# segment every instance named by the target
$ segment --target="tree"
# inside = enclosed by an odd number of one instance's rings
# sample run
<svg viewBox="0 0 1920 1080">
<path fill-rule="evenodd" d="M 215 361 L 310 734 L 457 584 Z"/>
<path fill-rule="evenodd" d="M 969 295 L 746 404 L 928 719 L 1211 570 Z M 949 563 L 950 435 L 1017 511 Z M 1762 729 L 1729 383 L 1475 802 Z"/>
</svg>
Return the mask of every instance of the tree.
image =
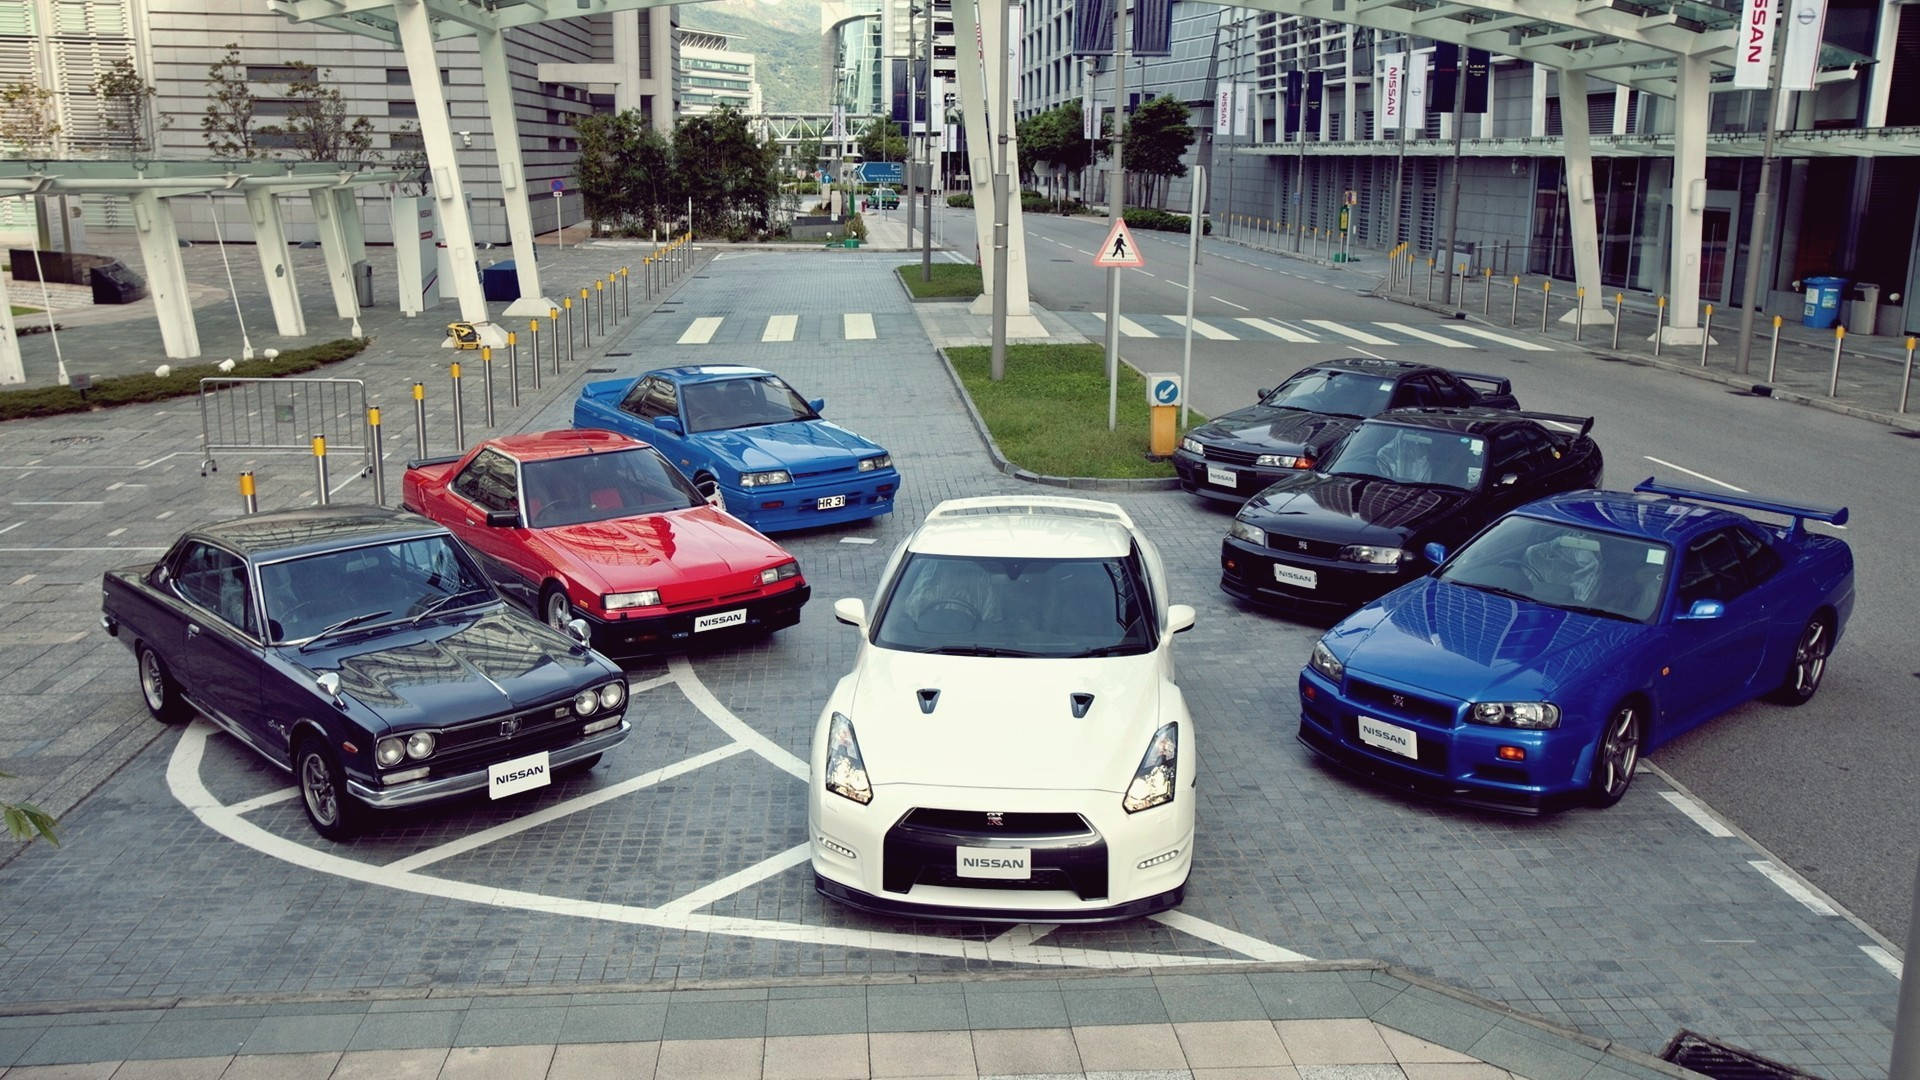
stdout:
<svg viewBox="0 0 1920 1080">
<path fill-rule="evenodd" d="M 52 151 L 55 138 L 62 128 L 55 118 L 55 95 L 51 90 L 23 81 L 0 88 L 0 144 L 17 153 L 46 154 Z"/>
<path fill-rule="evenodd" d="M 409 175 L 396 182 L 400 194 L 411 197 L 424 196 L 430 187 L 430 167 L 418 125 L 410 121 L 399 124 L 389 136 L 390 167 Z"/>
<path fill-rule="evenodd" d="M 820 162 L 824 155 L 824 150 L 820 139 L 814 138 L 801 141 L 792 148 L 788 160 L 791 167 L 812 177 L 820 167 Z"/>
<path fill-rule="evenodd" d="M 312 161 L 359 161 L 369 159 L 372 143 L 373 125 L 365 115 L 349 118 L 347 104 L 338 88 L 323 83 L 322 79 L 331 76 L 331 69 L 321 69 L 303 61 L 287 61 L 295 76 L 286 84 L 284 99 L 288 104 L 285 124 L 261 126 L 260 133 L 284 138 L 295 156 Z"/>
<path fill-rule="evenodd" d="M 256 100 L 248 83 L 245 65 L 241 63 L 238 44 L 226 43 L 223 58 L 208 67 L 207 80 L 210 100 L 200 120 L 203 140 L 215 158 L 237 158 L 249 160 L 266 155 L 258 143 L 254 123 Z"/>
<path fill-rule="evenodd" d="M 865 161 L 905 161 L 908 153 L 907 140 L 900 133 L 898 125 L 883 117 L 873 117 L 863 127 L 858 138 L 858 147 Z"/>
<path fill-rule="evenodd" d="M 673 141 L 673 156 L 679 196 L 691 201 L 694 229 L 739 239 L 768 228 L 778 184 L 776 148 L 770 142 L 754 134 L 742 112 L 728 105 L 714 113 L 684 118 L 676 125 Z"/>
<path fill-rule="evenodd" d="M 135 153 L 149 150 L 153 143 L 151 103 L 156 94 L 155 88 L 143 81 L 131 60 L 123 58 L 113 62 L 94 79 L 91 87 L 98 100 L 106 131 L 103 139 L 109 146 Z"/>
<path fill-rule="evenodd" d="M 662 202 L 674 185 L 671 151 L 665 139 L 651 127 L 637 110 L 629 109 L 617 114 L 593 114 L 579 118 L 573 125 L 580 141 L 580 153 L 575 165 L 575 178 L 582 192 L 588 216 L 596 222 L 612 222 L 625 227 L 653 228 L 660 223 Z"/>
<path fill-rule="evenodd" d="M 31 803 L 15 803 L 0 801 L 0 821 L 4 821 L 6 829 L 14 838 L 25 841 L 40 837 L 57 846 L 59 842 L 54 818 Z M 12 774 L 0 773 L 0 779 L 10 779 Z"/>
<path fill-rule="evenodd" d="M 1143 178 L 1146 205 L 1157 205 L 1164 200 L 1166 178 L 1186 176 L 1187 168 L 1183 157 L 1194 141 L 1194 132 L 1187 122 L 1191 112 L 1184 103 L 1170 96 L 1163 95 L 1142 105 L 1133 113 L 1123 133 L 1123 165 L 1126 170 Z"/>
</svg>

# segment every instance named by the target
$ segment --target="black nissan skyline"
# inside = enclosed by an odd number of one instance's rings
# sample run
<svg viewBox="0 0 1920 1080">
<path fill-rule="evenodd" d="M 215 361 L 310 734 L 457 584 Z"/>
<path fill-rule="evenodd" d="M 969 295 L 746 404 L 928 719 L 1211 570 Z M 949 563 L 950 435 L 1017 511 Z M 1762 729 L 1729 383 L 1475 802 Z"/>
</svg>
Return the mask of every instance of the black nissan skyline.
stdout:
<svg viewBox="0 0 1920 1080">
<path fill-rule="evenodd" d="M 414 514 L 374 507 L 338 506 L 259 514 L 189 530 L 156 562 L 104 574 L 102 627 L 133 649 L 145 705 L 158 720 L 185 721 L 197 710 L 241 743 L 293 775 L 309 822 L 326 839 L 347 840 L 367 821 L 367 810 L 408 806 L 484 789 L 495 799 L 549 784 L 556 770 L 585 770 L 629 735 L 623 670 L 587 647 L 584 624 L 563 632 L 508 607 L 467 552 L 445 528 Z"/>
<path fill-rule="evenodd" d="M 1265 605 L 1314 612 L 1345 612 L 1433 569 L 1424 547 L 1435 542 L 1452 551 L 1501 514 L 1544 496 L 1599 486 L 1604 466 L 1601 450 L 1588 435 L 1593 418 L 1481 408 L 1395 409 L 1363 422 L 1315 468 L 1286 475 L 1248 501 L 1239 511 L 1221 548 L 1222 589 L 1237 597 Z"/>
<path fill-rule="evenodd" d="M 1474 407 L 1518 409 L 1506 378 L 1452 371 L 1426 363 L 1353 356 L 1314 364 L 1297 372 L 1275 389 L 1259 391 L 1256 405 L 1229 413 L 1187 432 L 1172 458 L 1183 489 L 1210 499 L 1241 502 L 1283 476 L 1308 469 L 1364 419 L 1390 409 L 1408 407 Z"/>
</svg>

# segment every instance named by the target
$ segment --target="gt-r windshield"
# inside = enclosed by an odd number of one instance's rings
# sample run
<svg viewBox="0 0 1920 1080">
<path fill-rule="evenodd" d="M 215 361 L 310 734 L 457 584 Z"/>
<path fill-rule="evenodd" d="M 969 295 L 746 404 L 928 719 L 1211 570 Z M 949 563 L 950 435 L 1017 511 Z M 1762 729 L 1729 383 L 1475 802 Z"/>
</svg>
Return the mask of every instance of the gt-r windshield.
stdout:
<svg viewBox="0 0 1920 1080">
<path fill-rule="evenodd" d="M 913 554 L 907 558 L 876 622 L 874 644 L 887 648 L 954 655 L 1062 658 L 1133 655 L 1150 651 L 1156 643 L 1150 603 L 1135 559 L 998 558 Z"/>
<path fill-rule="evenodd" d="M 1267 406 L 1294 409 L 1323 414 L 1362 417 L 1373 416 L 1386 408 L 1393 392 L 1394 380 L 1352 371 L 1311 369 L 1295 375 L 1269 394 L 1261 403 Z"/>
<path fill-rule="evenodd" d="M 344 624 L 369 625 L 494 601 L 498 598 L 476 565 L 450 537 L 441 535 L 352 548 L 262 564 L 259 571 L 270 636 L 277 643 L 302 642 Z"/>
<path fill-rule="evenodd" d="M 615 452 L 588 454 L 525 463 L 523 470 L 526 505 L 532 528 L 544 528 L 667 512 L 704 504 L 704 500 L 658 452 L 650 448 L 635 448 Z"/>
<path fill-rule="evenodd" d="M 1333 475 L 1371 476 L 1409 485 L 1437 485 L 1469 490 L 1479 489 L 1484 471 L 1486 443 L 1485 438 L 1384 422 L 1368 422 L 1355 429 L 1320 467 Z"/>
<path fill-rule="evenodd" d="M 772 376 L 759 376 L 690 383 L 682 386 L 680 395 L 690 433 L 817 419 L 817 415 L 805 401 L 779 378 Z"/>
<path fill-rule="evenodd" d="M 1667 546 L 1635 537 L 1588 529 L 1514 514 L 1499 521 L 1451 559 L 1436 575 L 1440 580 L 1583 613 L 1642 622 L 1649 620 L 1659 611 L 1672 561 Z"/>
</svg>

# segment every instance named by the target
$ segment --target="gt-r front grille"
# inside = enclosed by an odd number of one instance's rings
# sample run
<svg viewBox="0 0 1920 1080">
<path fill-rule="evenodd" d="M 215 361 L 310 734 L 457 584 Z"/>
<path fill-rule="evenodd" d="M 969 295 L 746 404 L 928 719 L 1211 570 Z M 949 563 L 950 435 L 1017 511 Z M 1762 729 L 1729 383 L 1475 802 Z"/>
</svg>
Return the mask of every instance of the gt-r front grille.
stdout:
<svg viewBox="0 0 1920 1080">
<path fill-rule="evenodd" d="M 1104 838 L 1078 813 L 978 812 L 923 808 L 909 811 L 886 834 L 883 845 L 883 888 L 892 893 L 909 894 L 916 885 L 999 890 L 1068 890 L 1083 900 L 1105 899 L 1108 894 L 1108 854 Z M 1021 879 L 963 877 L 957 872 L 956 848 L 961 847 L 1024 847 L 1030 850 L 1031 876 Z M 1000 826 L 990 823 L 995 816 L 1001 819 Z"/>
<path fill-rule="evenodd" d="M 1278 552 L 1309 556 L 1324 559 L 1338 559 L 1342 544 L 1287 536 L 1279 533 L 1267 532 L 1267 546 Z"/>
<path fill-rule="evenodd" d="M 985 812 L 922 808 L 910 811 L 902 820 L 903 825 L 955 835 L 970 834 L 985 838 L 1094 836 L 1095 832 L 1080 814 L 1069 813 Z"/>
<path fill-rule="evenodd" d="M 1220 461 L 1225 463 L 1250 466 L 1254 464 L 1258 455 L 1251 452 L 1235 450 L 1209 445 L 1203 445 L 1204 458 L 1208 460 Z"/>
<path fill-rule="evenodd" d="M 1455 703 L 1432 699 L 1378 685 L 1359 678 L 1350 677 L 1347 681 L 1347 695 L 1357 702 L 1389 719 L 1396 716 L 1416 719 L 1439 727 L 1450 728 L 1456 723 L 1457 707 Z"/>
</svg>

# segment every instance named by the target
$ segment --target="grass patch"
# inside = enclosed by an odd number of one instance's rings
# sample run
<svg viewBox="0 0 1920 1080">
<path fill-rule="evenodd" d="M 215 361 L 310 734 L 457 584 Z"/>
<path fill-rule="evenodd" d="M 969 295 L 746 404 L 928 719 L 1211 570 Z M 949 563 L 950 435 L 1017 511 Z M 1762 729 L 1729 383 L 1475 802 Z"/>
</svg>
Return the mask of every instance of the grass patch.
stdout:
<svg viewBox="0 0 1920 1080">
<path fill-rule="evenodd" d="M 896 267 L 896 272 L 911 294 L 917 299 L 940 298 L 972 299 L 982 294 L 983 286 L 981 267 L 970 264 L 936 262 L 931 265 L 931 281 L 923 281 L 921 277 L 921 265 L 917 263 Z"/>
<path fill-rule="evenodd" d="M 223 373 L 212 363 L 175 367 L 165 378 L 148 373 L 99 379 L 84 393 L 65 386 L 31 388 L 0 392 L 0 421 L 84 411 L 129 404 L 164 400 L 199 393 L 199 379 L 210 377 L 264 378 L 299 374 L 348 359 L 364 351 L 371 339 L 341 339 L 305 348 L 283 351 L 273 361 L 262 358 L 237 362 L 232 371 Z"/>
<path fill-rule="evenodd" d="M 11 314 L 16 316 L 37 313 L 43 309 L 35 307 L 19 305 L 10 305 L 10 310 Z"/>
<path fill-rule="evenodd" d="M 1171 463 L 1148 461 L 1149 415 L 1144 378 L 1123 363 L 1119 371 L 1117 429 L 1107 431 L 1107 384 L 1103 346 L 1093 344 L 1020 344 L 1007 346 L 1005 378 L 997 383 L 990 380 L 990 347 L 979 346 L 951 348 L 946 352 L 1000 449 L 1014 464 L 1041 474 L 1111 478 L 1157 478 L 1175 476 Z M 1206 418 L 1190 412 L 1190 424 L 1204 423 Z"/>
</svg>

